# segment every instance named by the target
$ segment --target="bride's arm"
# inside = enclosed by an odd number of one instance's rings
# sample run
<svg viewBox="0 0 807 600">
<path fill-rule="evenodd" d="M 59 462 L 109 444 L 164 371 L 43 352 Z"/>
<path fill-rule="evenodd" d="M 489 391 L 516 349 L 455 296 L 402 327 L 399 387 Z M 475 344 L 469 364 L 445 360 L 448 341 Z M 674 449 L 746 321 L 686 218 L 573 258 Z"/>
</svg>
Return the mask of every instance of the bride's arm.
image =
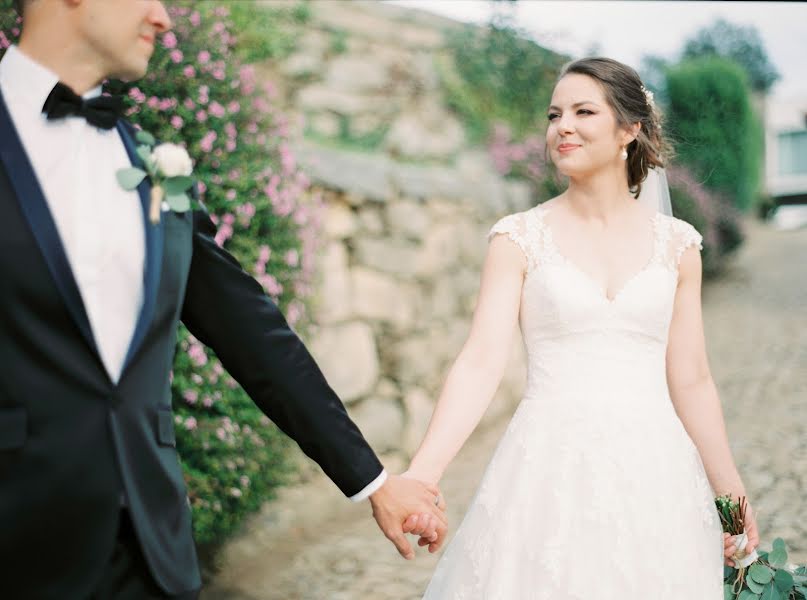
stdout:
<svg viewBox="0 0 807 600">
<path fill-rule="evenodd" d="M 700 454 L 707 475 L 715 495 L 729 494 L 736 499 L 746 495 L 745 487 L 735 464 L 730 448 L 720 400 L 708 363 L 703 326 L 701 304 L 701 276 L 702 270 L 700 254 L 696 249 L 691 248 L 683 253 L 679 268 L 680 278 L 675 300 L 667 351 L 667 378 L 671 398 L 678 415 Z M 750 502 L 747 508 L 745 529 L 748 534 L 746 552 L 750 553 L 759 543 L 759 532 Z M 731 537 L 724 533 L 726 564 L 734 566 L 732 558 L 736 550 Z"/>
<path fill-rule="evenodd" d="M 449 372 L 424 438 L 411 463 L 408 474 L 424 481 L 438 483 L 444 471 L 478 423 L 490 403 L 503 375 L 510 352 L 518 318 L 522 285 L 528 263 L 521 249 L 504 235 L 496 235 L 491 241 L 483 268 L 480 290 L 469 336 Z"/>
<path fill-rule="evenodd" d="M 699 452 L 713 490 L 718 494 L 732 493 L 736 496 L 745 494 L 745 489 L 730 450 L 722 409 L 717 389 L 711 374 L 707 356 L 701 308 L 701 258 L 696 248 L 690 248 L 683 253 L 679 268 L 680 277 L 675 299 L 667 352 L 667 379 L 671 398 L 677 413 Z"/>
</svg>

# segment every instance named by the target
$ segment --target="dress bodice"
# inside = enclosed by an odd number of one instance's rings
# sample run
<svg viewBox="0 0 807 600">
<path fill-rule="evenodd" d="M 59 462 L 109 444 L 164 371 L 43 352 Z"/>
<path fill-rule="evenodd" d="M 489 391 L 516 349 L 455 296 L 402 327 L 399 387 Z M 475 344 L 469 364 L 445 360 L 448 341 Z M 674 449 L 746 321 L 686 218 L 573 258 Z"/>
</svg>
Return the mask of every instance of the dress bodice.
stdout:
<svg viewBox="0 0 807 600">
<path fill-rule="evenodd" d="M 560 252 L 545 217 L 552 209 L 546 205 L 539 205 L 529 210 L 504 217 L 491 228 L 490 235 L 504 234 L 526 254 L 527 268 L 523 284 L 519 320 L 529 360 L 528 392 L 540 382 L 550 384 L 552 380 L 561 381 L 568 387 L 584 373 L 589 385 L 599 380 L 603 383 L 618 379 L 622 382 L 665 384 L 664 371 L 666 347 L 678 280 L 678 268 L 683 252 L 690 246 L 701 248 L 702 238 L 692 225 L 674 217 L 656 213 L 648 220 L 653 233 L 653 249 L 648 261 L 624 282 L 613 298 L 608 298 L 605 292 L 590 276 Z"/>
</svg>

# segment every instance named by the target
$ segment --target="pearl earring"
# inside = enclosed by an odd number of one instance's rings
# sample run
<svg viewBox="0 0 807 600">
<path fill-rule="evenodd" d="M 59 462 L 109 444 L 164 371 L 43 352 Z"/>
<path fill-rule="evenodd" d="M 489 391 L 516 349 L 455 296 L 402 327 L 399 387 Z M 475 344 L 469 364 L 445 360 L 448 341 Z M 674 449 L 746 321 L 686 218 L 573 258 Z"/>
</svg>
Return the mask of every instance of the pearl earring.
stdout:
<svg viewBox="0 0 807 600">
<path fill-rule="evenodd" d="M 623 160 L 627 160 L 628 156 L 628 153 L 626 147 L 623 147 L 622 151 L 620 155 L 621 159 Z"/>
</svg>

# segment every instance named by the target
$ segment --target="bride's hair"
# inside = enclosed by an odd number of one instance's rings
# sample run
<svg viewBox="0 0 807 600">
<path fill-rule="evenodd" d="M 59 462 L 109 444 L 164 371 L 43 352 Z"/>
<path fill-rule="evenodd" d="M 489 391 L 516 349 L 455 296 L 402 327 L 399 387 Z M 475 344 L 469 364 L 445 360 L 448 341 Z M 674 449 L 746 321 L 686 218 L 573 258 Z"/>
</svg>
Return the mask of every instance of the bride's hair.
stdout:
<svg viewBox="0 0 807 600">
<path fill-rule="evenodd" d="M 672 148 L 662 134 L 662 120 L 650 93 L 644 86 L 639 76 L 634 69 L 613 59 L 601 57 L 591 57 L 574 61 L 564 66 L 558 79 L 570 74 L 580 74 L 589 76 L 600 83 L 604 91 L 605 98 L 614 111 L 619 126 L 627 128 L 638 122 L 642 124 L 636 139 L 628 145 L 627 169 L 629 189 L 637 198 L 650 167 L 665 167 L 665 162 L 672 157 Z"/>
</svg>

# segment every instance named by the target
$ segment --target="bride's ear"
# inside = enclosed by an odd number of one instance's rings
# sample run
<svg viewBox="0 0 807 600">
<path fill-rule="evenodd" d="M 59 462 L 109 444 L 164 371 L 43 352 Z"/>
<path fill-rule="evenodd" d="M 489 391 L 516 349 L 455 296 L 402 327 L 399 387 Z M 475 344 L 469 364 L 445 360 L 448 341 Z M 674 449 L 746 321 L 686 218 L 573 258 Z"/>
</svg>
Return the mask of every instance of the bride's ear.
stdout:
<svg viewBox="0 0 807 600">
<path fill-rule="evenodd" d="M 641 129 L 641 122 L 637 122 L 628 127 L 625 129 L 625 133 L 622 145 L 626 146 L 635 140 L 638 136 L 639 132 Z"/>
</svg>

